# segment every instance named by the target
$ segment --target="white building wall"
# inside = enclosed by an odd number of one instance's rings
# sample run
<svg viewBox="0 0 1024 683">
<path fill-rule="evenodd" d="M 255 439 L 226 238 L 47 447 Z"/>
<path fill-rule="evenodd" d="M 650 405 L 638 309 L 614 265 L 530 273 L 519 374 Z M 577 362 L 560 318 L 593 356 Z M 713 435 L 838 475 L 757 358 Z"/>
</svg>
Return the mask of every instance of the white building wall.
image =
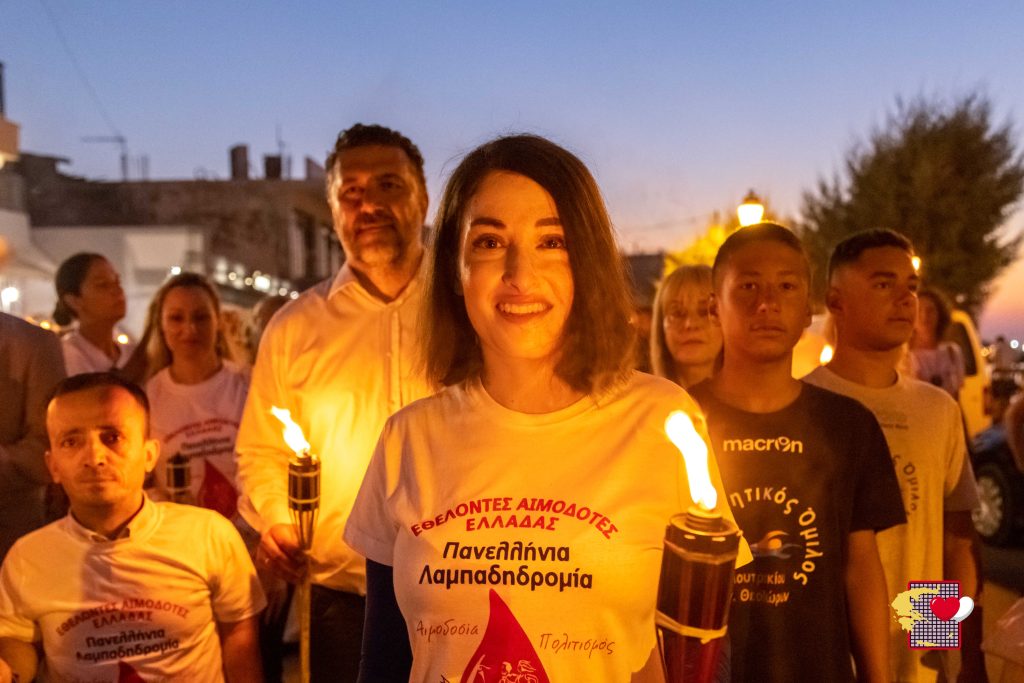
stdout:
<svg viewBox="0 0 1024 683">
<path fill-rule="evenodd" d="M 5 242 L 8 253 L 7 263 L 0 269 L 0 292 L 8 290 L 7 295 L 0 300 L 0 310 L 22 317 L 32 316 L 38 319 L 48 317 L 54 307 L 53 278 L 57 265 L 32 242 L 28 216 L 24 213 L 0 209 L 0 236 Z M 16 300 L 12 300 L 10 287 L 15 292 Z"/>
</svg>

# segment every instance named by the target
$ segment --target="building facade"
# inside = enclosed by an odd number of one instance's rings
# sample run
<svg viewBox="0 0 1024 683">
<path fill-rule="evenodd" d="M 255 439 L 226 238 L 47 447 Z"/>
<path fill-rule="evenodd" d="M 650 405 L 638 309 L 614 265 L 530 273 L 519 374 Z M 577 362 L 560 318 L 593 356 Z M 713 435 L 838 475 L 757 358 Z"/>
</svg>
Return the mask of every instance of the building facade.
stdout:
<svg viewBox="0 0 1024 683">
<path fill-rule="evenodd" d="M 95 181 L 68 175 L 59 170 L 65 158 L 23 153 L 0 172 L 10 178 L 12 197 L 21 194 L 20 212 L 27 220 L 30 243 L 54 265 L 78 251 L 101 252 L 120 272 L 129 303 L 124 328 L 134 334 L 141 333 L 148 301 L 168 275 L 181 269 L 207 274 L 219 287 L 224 301 L 247 308 L 266 295 L 295 293 L 337 270 L 344 256 L 334 233 L 325 194 L 322 168 L 308 162 L 306 179 L 281 179 L 280 157 L 266 157 L 266 177 L 249 179 L 245 148 L 241 146 L 232 149 L 232 179 L 224 180 Z M 38 318 L 52 310 L 54 299 L 52 283 L 44 300 L 27 292 L 17 313 Z"/>
</svg>

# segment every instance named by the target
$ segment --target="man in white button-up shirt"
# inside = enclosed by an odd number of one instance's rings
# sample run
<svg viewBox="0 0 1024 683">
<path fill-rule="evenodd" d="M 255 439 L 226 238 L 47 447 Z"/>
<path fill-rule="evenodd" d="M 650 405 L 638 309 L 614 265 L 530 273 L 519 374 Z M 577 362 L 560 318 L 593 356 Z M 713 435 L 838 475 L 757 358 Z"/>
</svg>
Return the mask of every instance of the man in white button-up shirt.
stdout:
<svg viewBox="0 0 1024 683">
<path fill-rule="evenodd" d="M 419 274 L 424 251 L 421 237 L 428 203 L 421 155 L 416 146 L 401 134 L 380 126 L 358 124 L 340 134 L 327 163 L 327 196 L 346 262 L 335 276 L 318 284 L 276 313 L 262 338 L 237 442 L 242 515 L 262 533 L 256 564 L 293 583 L 308 570 L 289 516 L 287 500 L 287 462 L 291 455 L 282 437 L 281 425 L 270 413 L 271 405 L 288 409 L 322 462 L 320 513 L 308 566 L 313 581 L 311 663 L 313 681 L 355 681 L 358 667 L 365 589 L 365 561 L 342 541 L 343 528 L 385 420 L 399 408 L 432 392 L 415 367 L 415 321 L 423 290 Z"/>
</svg>

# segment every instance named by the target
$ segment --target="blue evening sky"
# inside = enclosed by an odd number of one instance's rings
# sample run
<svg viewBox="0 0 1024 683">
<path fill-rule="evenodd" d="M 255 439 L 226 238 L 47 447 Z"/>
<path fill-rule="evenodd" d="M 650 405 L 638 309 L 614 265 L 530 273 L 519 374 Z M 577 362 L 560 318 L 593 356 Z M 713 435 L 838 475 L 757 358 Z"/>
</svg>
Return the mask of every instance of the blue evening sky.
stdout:
<svg viewBox="0 0 1024 683">
<path fill-rule="evenodd" d="M 0 0 L 0 61 L 5 62 L 7 117 L 21 124 L 23 150 L 70 157 L 69 173 L 112 180 L 120 176 L 116 146 L 82 141 L 83 136 L 124 134 L 132 157 L 148 156 L 151 178 L 227 177 L 227 147 L 248 142 L 253 170 L 261 169 L 261 155 L 276 152 L 278 127 L 297 176 L 307 155 L 321 162 L 338 131 L 356 121 L 381 122 L 407 133 L 424 151 L 431 194 L 435 200 L 453 159 L 489 137 L 514 130 L 544 133 L 578 153 L 596 173 L 626 248 L 683 247 L 715 210 L 731 207 L 752 187 L 785 216 L 798 213 L 801 193 L 820 176 L 838 170 L 845 150 L 882 122 L 899 97 L 953 97 L 978 88 L 993 100 L 998 121 L 1013 120 L 1020 133 L 1024 107 L 1024 4 L 1017 2 L 964 3 L 945 0 L 841 3 L 611 2 L 294 2 Z M 1024 288 L 1024 268 L 1019 267 L 991 303 L 984 322 L 989 334 L 1002 330 L 1024 337 L 1024 305 L 1007 290 Z M 63 47 L 51 13 L 96 94 L 98 105 Z M 1018 231 L 1024 222 L 1019 212 L 1010 225 Z"/>
</svg>

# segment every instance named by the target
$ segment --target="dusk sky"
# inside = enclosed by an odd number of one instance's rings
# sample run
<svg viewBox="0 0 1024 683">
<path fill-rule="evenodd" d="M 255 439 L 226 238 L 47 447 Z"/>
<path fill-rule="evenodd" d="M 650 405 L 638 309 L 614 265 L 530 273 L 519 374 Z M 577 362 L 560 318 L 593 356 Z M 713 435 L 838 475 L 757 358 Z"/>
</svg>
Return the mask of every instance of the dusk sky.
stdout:
<svg viewBox="0 0 1024 683">
<path fill-rule="evenodd" d="M 434 202 L 457 156 L 498 133 L 528 131 L 543 134 L 579 153 L 599 180 L 626 250 L 680 248 L 700 232 L 713 211 L 732 207 L 753 187 L 782 215 L 797 216 L 803 191 L 840 168 L 844 152 L 883 121 L 899 97 L 953 98 L 978 89 L 993 101 L 997 122 L 1012 121 L 1020 150 L 1024 127 L 1024 2 L 785 3 L 461 2 L 153 2 L 49 0 L 0 0 L 0 60 L 6 64 L 6 116 L 22 126 L 22 150 L 68 157 L 67 172 L 92 178 L 119 179 L 118 149 L 112 144 L 83 142 L 82 137 L 124 134 L 132 158 L 149 157 L 149 178 L 228 177 L 228 147 L 247 142 L 254 171 L 261 174 L 262 154 L 277 153 L 279 131 L 294 175 L 301 175 L 306 155 L 321 162 L 339 130 L 357 121 L 384 123 L 417 141 L 427 160 L 427 179 Z M 982 332 L 1024 337 L 1024 266 L 1019 263 L 1001 283 L 982 319 Z M 1024 229 L 1024 213 L 1018 212 L 1008 224 L 1008 234 Z"/>
</svg>

